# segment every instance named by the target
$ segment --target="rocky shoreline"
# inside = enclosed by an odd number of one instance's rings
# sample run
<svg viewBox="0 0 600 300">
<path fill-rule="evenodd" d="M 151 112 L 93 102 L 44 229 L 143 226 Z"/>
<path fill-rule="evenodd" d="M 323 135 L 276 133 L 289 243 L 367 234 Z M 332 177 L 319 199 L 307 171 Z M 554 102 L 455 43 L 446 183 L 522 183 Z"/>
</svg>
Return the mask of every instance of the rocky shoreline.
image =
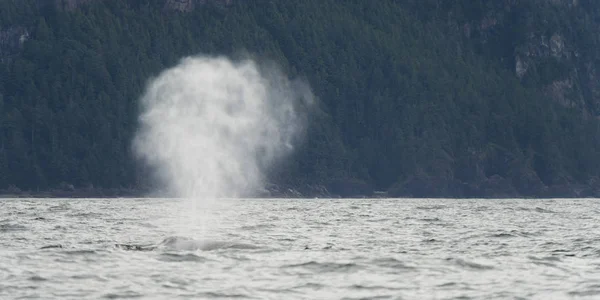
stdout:
<svg viewBox="0 0 600 300">
<path fill-rule="evenodd" d="M 449 180 L 438 178 L 412 178 L 383 191 L 378 191 L 365 182 L 354 180 L 343 180 L 333 181 L 326 184 L 309 184 L 287 185 L 268 184 L 264 189 L 248 196 L 252 198 L 600 198 L 600 180 L 591 180 L 586 184 L 566 183 L 549 186 L 537 184 L 526 183 L 519 187 L 508 180 L 498 176 L 489 178 L 478 183 L 466 183 L 455 180 Z M 14 187 L 0 191 L 0 198 L 114 198 L 169 197 L 163 193 L 153 192 L 149 189 L 123 188 L 76 188 L 70 185 L 64 185 L 58 188 L 36 191 L 25 191 Z"/>
</svg>

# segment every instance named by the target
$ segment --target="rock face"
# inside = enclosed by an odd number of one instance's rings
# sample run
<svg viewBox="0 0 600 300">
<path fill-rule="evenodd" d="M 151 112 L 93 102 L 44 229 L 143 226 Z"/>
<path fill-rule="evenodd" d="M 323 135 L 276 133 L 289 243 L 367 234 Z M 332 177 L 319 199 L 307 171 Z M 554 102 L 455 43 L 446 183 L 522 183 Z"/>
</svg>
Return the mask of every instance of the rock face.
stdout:
<svg viewBox="0 0 600 300">
<path fill-rule="evenodd" d="M 54 2 L 55 7 L 60 10 L 68 11 L 72 11 L 78 8 L 82 5 L 83 5 L 96 1 L 102 1 L 100 0 L 53 0 Z"/>
<path fill-rule="evenodd" d="M 23 27 L 11 27 L 7 28 L 0 28 L 0 63 L 10 59 L 13 56 L 19 53 L 22 48 L 24 43 L 29 39 L 30 35 L 29 31 Z"/>
<path fill-rule="evenodd" d="M 476 46 L 487 59 L 498 61 L 514 72 L 515 76 L 528 88 L 537 89 L 546 101 L 556 103 L 563 107 L 580 112 L 582 118 L 600 118 L 600 56 L 595 49 L 600 42 L 600 21 L 597 17 L 600 7 L 595 1 L 561 0 L 500 0 L 486 2 L 486 7 L 461 21 L 459 16 L 450 15 L 448 22 L 454 22 L 468 40 Z M 585 197 L 599 195 L 600 189 L 599 180 L 579 186 L 574 178 L 566 177 L 550 179 L 539 174 L 545 173 L 535 171 L 529 158 L 506 157 L 502 159 L 512 165 L 522 165 L 522 168 L 511 167 L 512 173 L 488 171 L 485 166 L 486 157 L 472 157 L 473 161 L 481 161 L 480 168 L 486 172 L 475 172 L 468 186 L 459 186 L 448 180 L 414 180 L 406 182 L 392 191 L 404 195 L 415 195 L 422 191 L 447 195 L 457 190 L 459 196 L 479 196 L 508 197 L 516 195 L 543 196 Z"/>
<path fill-rule="evenodd" d="M 564 11 L 572 11 L 575 18 L 584 18 L 587 7 L 578 0 L 499 0 L 494 6 L 483 13 L 481 17 L 473 19 L 461 25 L 464 35 L 472 40 L 483 48 L 505 48 L 508 43 L 513 45 L 512 51 L 500 54 L 502 62 L 512 64 L 516 77 L 526 83 L 532 76 L 542 81 L 541 91 L 551 100 L 565 107 L 579 109 L 584 117 L 600 117 L 600 77 L 597 60 L 591 52 L 589 46 L 578 44 L 580 37 L 573 33 L 577 28 L 566 28 L 560 24 L 560 20 L 551 19 L 551 14 L 544 13 L 539 16 L 530 16 L 530 10 L 521 9 L 528 5 L 541 9 Z M 600 31 L 600 21 L 591 17 L 586 24 Z M 566 22 L 576 23 L 574 19 Z M 538 30 L 543 27 L 547 29 Z"/>
<path fill-rule="evenodd" d="M 170 10 L 184 12 L 188 12 L 193 10 L 195 5 L 196 1 L 192 0 L 167 0 L 165 3 L 165 10 Z"/>
<path fill-rule="evenodd" d="M 183 12 L 189 12 L 193 10 L 197 5 L 204 5 L 210 3 L 227 6 L 232 4 L 233 0 L 166 0 L 164 8 L 167 10 Z"/>
<path fill-rule="evenodd" d="M 590 111 L 587 105 L 599 100 L 593 98 L 585 99 L 584 96 L 585 91 L 581 90 L 576 86 L 581 86 L 587 88 L 580 81 L 581 65 L 586 58 L 579 55 L 579 51 L 572 41 L 568 41 L 561 33 L 555 32 L 551 34 L 535 33 L 530 33 L 525 43 L 515 50 L 515 71 L 520 80 L 526 80 L 529 71 L 533 70 L 543 74 L 545 68 L 554 68 L 560 71 L 560 76 L 548 78 L 541 90 L 551 99 L 565 107 L 572 108 L 579 108 L 587 115 L 599 115 L 600 111 Z M 597 82 L 600 78 L 596 77 L 591 80 Z M 595 84 L 587 87 L 592 89 Z"/>
</svg>

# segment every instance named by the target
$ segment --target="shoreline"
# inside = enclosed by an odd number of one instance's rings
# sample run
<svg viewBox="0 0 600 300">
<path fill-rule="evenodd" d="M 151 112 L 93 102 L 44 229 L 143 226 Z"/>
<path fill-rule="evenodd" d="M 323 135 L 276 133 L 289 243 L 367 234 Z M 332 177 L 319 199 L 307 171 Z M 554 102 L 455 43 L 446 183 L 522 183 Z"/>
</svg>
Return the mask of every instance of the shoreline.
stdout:
<svg viewBox="0 0 600 300">
<path fill-rule="evenodd" d="M 350 195 L 342 195 L 330 193 L 303 193 L 291 188 L 283 191 L 257 193 L 251 196 L 245 196 L 242 198 L 255 199 L 310 199 L 314 198 L 329 199 L 358 199 L 362 198 L 383 199 L 494 199 L 589 199 L 600 198 L 599 193 L 583 193 L 579 194 L 567 193 L 568 194 L 560 193 L 553 194 L 548 192 L 537 195 L 529 195 L 499 194 L 491 193 L 488 195 L 442 195 L 438 194 L 432 195 L 396 195 L 385 192 L 379 192 Z M 128 198 L 146 198 L 150 199 L 155 198 L 180 198 L 169 195 L 138 190 L 124 189 L 81 189 L 83 190 L 64 191 L 60 190 L 36 191 L 14 191 L 0 190 L 0 199 L 25 199 L 29 198 L 38 199 L 51 199 L 55 198 L 78 199 L 83 199 L 87 198 L 94 199 L 109 198 L 107 199 Z"/>
<path fill-rule="evenodd" d="M 587 184 L 572 183 L 548 186 L 542 185 L 529 186 L 524 190 L 520 190 L 505 180 L 486 181 L 479 184 L 440 180 L 435 178 L 427 179 L 413 179 L 392 187 L 387 190 L 378 190 L 363 181 L 355 180 L 335 180 L 325 184 L 278 184 L 268 183 L 262 189 L 247 193 L 240 197 L 249 198 L 288 198 L 292 199 L 307 198 L 392 198 L 443 199 L 512 199 L 591 198 L 600 198 L 600 180 L 595 180 Z M 0 198 L 146 198 L 171 198 L 174 196 L 162 190 L 149 187 L 137 188 L 101 188 L 91 187 L 79 188 L 66 184 L 52 189 L 29 191 L 16 188 L 0 189 Z"/>
</svg>

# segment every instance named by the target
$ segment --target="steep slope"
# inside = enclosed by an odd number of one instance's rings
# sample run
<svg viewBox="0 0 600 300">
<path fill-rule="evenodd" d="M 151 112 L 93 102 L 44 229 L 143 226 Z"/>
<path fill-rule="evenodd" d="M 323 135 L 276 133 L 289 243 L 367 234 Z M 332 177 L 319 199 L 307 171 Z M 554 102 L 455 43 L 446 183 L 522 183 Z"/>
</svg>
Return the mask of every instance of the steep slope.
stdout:
<svg viewBox="0 0 600 300">
<path fill-rule="evenodd" d="M 290 75 L 306 77 L 320 101 L 321 111 L 313 116 L 307 140 L 273 178 L 275 184 L 294 187 L 315 186 L 343 195 L 369 194 L 373 190 L 387 190 L 392 196 L 577 196 L 600 195 L 598 120 L 598 55 L 596 49 L 600 5 L 593 1 L 523 0 L 483 1 L 417 0 L 395 1 L 189 1 L 141 0 L 128 2 L 98 1 L 60 9 L 30 1 L 0 3 L 0 116 L 0 188 L 45 189 L 61 186 L 129 187 L 138 188 L 145 182 L 144 172 L 138 172 L 130 154 L 130 142 L 136 124 L 137 100 L 147 79 L 183 56 L 201 53 L 236 55 L 246 52 L 279 63 Z"/>
</svg>

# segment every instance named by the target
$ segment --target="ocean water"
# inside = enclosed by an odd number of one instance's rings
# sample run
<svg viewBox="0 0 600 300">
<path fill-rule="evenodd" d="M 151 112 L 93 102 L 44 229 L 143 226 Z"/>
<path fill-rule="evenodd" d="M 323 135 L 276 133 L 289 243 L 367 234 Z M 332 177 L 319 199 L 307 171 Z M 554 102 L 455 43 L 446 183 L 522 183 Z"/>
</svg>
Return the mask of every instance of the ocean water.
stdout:
<svg viewBox="0 0 600 300">
<path fill-rule="evenodd" d="M 593 199 L 518 200 L 383 199 L 271 199 L 223 200 L 209 205 L 179 199 L 1 199 L 0 204 L 0 299 L 274 299 L 600 299 L 600 202 Z"/>
</svg>

